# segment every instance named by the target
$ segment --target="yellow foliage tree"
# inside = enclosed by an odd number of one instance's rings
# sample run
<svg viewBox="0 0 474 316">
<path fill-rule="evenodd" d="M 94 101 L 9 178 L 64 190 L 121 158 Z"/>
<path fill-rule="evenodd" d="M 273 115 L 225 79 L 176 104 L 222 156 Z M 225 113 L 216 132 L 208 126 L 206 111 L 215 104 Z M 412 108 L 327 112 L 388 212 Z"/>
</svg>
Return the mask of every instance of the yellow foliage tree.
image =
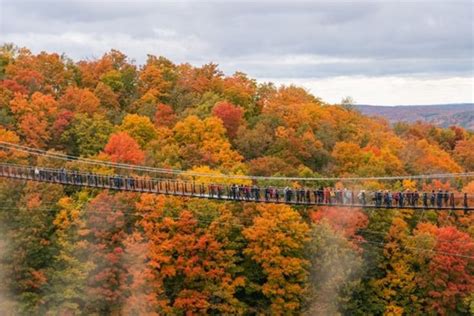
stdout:
<svg viewBox="0 0 474 316">
<path fill-rule="evenodd" d="M 126 132 L 133 138 L 137 141 L 142 148 L 146 147 L 148 143 L 157 138 L 157 132 L 154 125 L 148 117 L 135 114 L 129 114 L 124 117 L 122 124 L 119 126 L 119 130 Z"/>
<path fill-rule="evenodd" d="M 307 267 L 309 262 L 303 258 L 304 243 L 308 241 L 309 226 L 303 222 L 301 216 L 294 210 L 287 205 L 272 205 L 257 206 L 257 215 L 253 221 L 253 225 L 243 230 L 243 234 L 248 242 L 248 247 L 243 251 L 262 267 L 267 279 L 262 288 L 262 293 L 271 300 L 271 310 L 273 314 L 297 313 L 301 306 L 305 290 L 305 285 L 308 275 Z"/>
<path fill-rule="evenodd" d="M 190 116 L 176 124 L 173 130 L 174 134 L 174 138 L 180 147 L 179 152 L 184 161 L 188 163 L 190 167 L 202 165 L 208 165 L 213 168 L 235 171 L 243 168 L 242 162 L 243 158 L 240 154 L 232 149 L 231 145 L 226 137 L 226 131 L 220 119 L 214 117 L 210 117 L 202 120 L 195 116 Z"/>
<path fill-rule="evenodd" d="M 223 173 L 216 170 L 214 170 L 207 166 L 196 166 L 181 175 L 180 174 L 180 178 L 187 181 L 193 181 L 197 184 L 201 184 L 201 183 L 206 185 L 214 183 L 225 185 L 237 184 L 246 185 L 251 185 L 252 181 L 249 179 L 234 179 L 226 178 Z M 194 173 L 203 174 L 198 176 L 191 175 L 190 173 Z M 205 176 L 205 174 L 209 174 L 211 176 Z M 236 174 L 239 175 L 244 175 L 242 174 Z M 223 176 L 225 177 L 218 177 Z"/>
</svg>

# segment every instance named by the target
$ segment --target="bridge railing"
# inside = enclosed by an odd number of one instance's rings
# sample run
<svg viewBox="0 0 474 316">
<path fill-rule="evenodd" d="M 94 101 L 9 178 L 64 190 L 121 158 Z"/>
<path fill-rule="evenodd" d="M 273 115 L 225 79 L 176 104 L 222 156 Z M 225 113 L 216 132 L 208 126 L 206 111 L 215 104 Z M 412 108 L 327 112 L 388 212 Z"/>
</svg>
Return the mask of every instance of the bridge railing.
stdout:
<svg viewBox="0 0 474 316">
<path fill-rule="evenodd" d="M 363 191 L 344 190 L 325 192 L 315 189 L 296 189 L 286 190 L 281 188 L 271 187 L 260 188 L 255 186 L 234 186 L 215 184 L 206 184 L 180 180 L 132 176 L 112 175 L 51 168 L 0 163 L 0 176 L 10 178 L 96 188 L 184 196 L 237 201 L 249 201 L 267 203 L 281 203 L 303 205 L 315 205 L 357 207 L 394 208 L 433 209 L 454 209 L 471 210 L 474 204 L 473 197 L 465 193 L 456 192 L 441 192 L 419 193 L 416 199 L 414 193 L 405 195 L 400 199 L 394 199 L 391 193 Z"/>
</svg>

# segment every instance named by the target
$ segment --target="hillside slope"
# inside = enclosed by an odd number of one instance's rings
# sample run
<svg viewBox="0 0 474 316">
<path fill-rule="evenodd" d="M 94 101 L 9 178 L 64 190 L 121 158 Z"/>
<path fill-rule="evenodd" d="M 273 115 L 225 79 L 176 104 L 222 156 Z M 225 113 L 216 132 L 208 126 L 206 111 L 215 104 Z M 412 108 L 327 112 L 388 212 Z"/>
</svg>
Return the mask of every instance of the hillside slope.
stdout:
<svg viewBox="0 0 474 316">
<path fill-rule="evenodd" d="M 463 103 L 461 104 L 447 104 L 416 106 L 385 106 L 363 105 L 357 105 L 357 107 L 363 114 L 373 116 L 383 116 L 391 122 L 404 121 L 409 122 L 422 121 L 432 123 L 440 127 L 447 127 L 454 125 L 473 130 L 474 128 L 474 103 Z"/>
<path fill-rule="evenodd" d="M 213 63 L 197 67 L 150 55 L 144 65 L 138 65 L 115 49 L 98 59 L 74 61 L 54 52 L 34 54 L 26 49 L 0 50 L 0 163 L 71 169 L 80 172 L 108 174 L 117 172 L 127 177 L 129 185 L 143 185 L 143 181 L 131 181 L 128 176 L 167 179 L 167 189 L 181 191 L 173 180 L 192 178 L 195 192 L 231 185 L 240 185 L 236 193 L 247 200 L 231 202 L 123 191 L 91 189 L 34 182 L 0 179 L 0 315 L 217 315 L 348 315 L 417 314 L 465 315 L 474 301 L 474 213 L 390 209 L 390 204 L 401 196 L 406 203 L 417 192 L 436 190 L 438 206 L 449 192 L 474 194 L 474 177 L 430 180 L 374 181 L 314 181 L 315 177 L 370 177 L 454 173 L 474 170 L 474 135 L 459 127 L 442 128 L 427 124 L 402 124 L 394 128 L 384 120 L 371 118 L 342 105 L 329 105 L 303 88 L 260 83 L 240 72 L 227 76 Z M 285 186 L 296 192 L 307 192 L 314 201 L 314 188 L 325 186 L 326 198 L 359 199 L 357 190 L 366 189 L 366 202 L 376 197 L 368 192 L 383 191 L 385 209 L 347 208 L 340 204 L 323 207 L 252 203 L 246 194 L 272 194 L 283 200 Z M 174 178 L 172 168 L 190 171 Z M 66 155 L 103 161 L 64 159 Z M 264 176 L 253 182 L 242 175 Z M 281 176 L 298 177 L 300 181 L 281 180 Z M 254 184 L 273 190 L 255 191 Z M 139 166 L 114 165 L 109 163 L 134 164 Z M 68 181 L 79 181 L 75 173 Z M 223 173 L 232 177 L 218 178 Z"/>
</svg>

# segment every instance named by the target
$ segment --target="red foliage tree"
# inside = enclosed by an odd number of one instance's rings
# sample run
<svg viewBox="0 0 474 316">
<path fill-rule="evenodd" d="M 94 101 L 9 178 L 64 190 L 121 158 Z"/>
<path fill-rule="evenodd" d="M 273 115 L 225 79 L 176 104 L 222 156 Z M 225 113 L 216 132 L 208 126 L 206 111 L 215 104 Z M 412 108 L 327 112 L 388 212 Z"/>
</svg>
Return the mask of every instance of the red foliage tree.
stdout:
<svg viewBox="0 0 474 316">
<path fill-rule="evenodd" d="M 426 232 L 430 234 L 434 235 L 436 243 L 433 250 L 433 254 L 427 268 L 420 276 L 417 283 L 427 290 L 427 308 L 430 313 L 445 315 L 455 311 L 466 296 L 474 291 L 474 240 L 466 233 L 460 231 L 456 228 L 451 226 L 437 228 L 430 225 L 426 225 L 419 228 L 418 233 Z"/>
<path fill-rule="evenodd" d="M 94 264 L 94 270 L 90 273 L 88 285 L 89 304 L 86 308 L 89 312 L 100 311 L 114 314 L 114 311 L 119 311 L 125 299 L 126 293 L 124 292 L 127 274 L 126 262 L 124 256 L 125 241 L 127 236 L 126 227 L 131 224 L 130 219 L 127 215 L 127 210 L 132 207 L 131 202 L 133 201 L 132 194 L 122 193 L 112 196 L 106 192 L 102 192 L 90 202 L 86 209 L 87 219 L 87 237 L 90 242 L 90 256 Z"/>
<path fill-rule="evenodd" d="M 15 93 L 26 94 L 28 93 L 28 91 L 24 86 L 20 84 L 16 81 L 8 79 L 1 81 L 0 85 L 11 91 Z"/>
<path fill-rule="evenodd" d="M 343 208 L 323 207 L 315 212 L 311 212 L 310 215 L 311 219 L 315 222 L 318 222 L 325 218 L 333 228 L 336 231 L 342 232 L 345 237 L 351 238 L 355 236 L 358 230 L 358 229 L 366 227 L 368 223 L 368 219 L 366 214 L 359 209 Z"/>
<path fill-rule="evenodd" d="M 227 135 L 232 139 L 235 139 L 238 129 L 243 121 L 243 112 L 242 108 L 235 106 L 231 103 L 223 101 L 224 102 L 218 102 L 214 107 L 212 111 L 213 115 L 219 118 L 223 121 L 223 124 L 227 131 Z"/>
<path fill-rule="evenodd" d="M 140 148 L 137 142 L 130 136 L 125 132 L 119 132 L 114 134 L 110 137 L 109 141 L 105 147 L 104 151 L 110 158 L 113 162 L 130 163 L 135 164 L 139 164 L 143 163 L 145 156 L 144 152 Z"/>
<path fill-rule="evenodd" d="M 163 104 L 158 104 L 156 108 L 155 118 L 154 122 L 157 127 L 161 126 L 172 127 L 176 121 L 176 114 L 175 114 L 173 109 L 169 105 Z"/>
<path fill-rule="evenodd" d="M 54 137 L 57 138 L 63 133 L 66 128 L 74 118 L 74 113 L 70 111 L 66 110 L 60 112 L 52 126 L 53 134 Z"/>
</svg>

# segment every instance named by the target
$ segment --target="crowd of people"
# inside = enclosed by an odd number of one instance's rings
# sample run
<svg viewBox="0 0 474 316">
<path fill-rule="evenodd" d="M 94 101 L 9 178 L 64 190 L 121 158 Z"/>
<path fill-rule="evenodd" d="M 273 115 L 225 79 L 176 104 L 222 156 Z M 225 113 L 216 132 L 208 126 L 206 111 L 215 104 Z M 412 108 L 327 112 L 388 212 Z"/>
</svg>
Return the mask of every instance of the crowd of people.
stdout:
<svg viewBox="0 0 474 316">
<path fill-rule="evenodd" d="M 27 170 L 18 169 L 17 172 L 25 172 L 28 176 L 39 180 L 78 185 L 82 185 L 120 189 L 161 193 L 180 193 L 184 195 L 201 196 L 219 199 L 265 202 L 275 202 L 303 204 L 336 205 L 354 205 L 382 207 L 390 208 L 395 207 L 455 208 L 456 204 L 454 192 L 439 189 L 428 192 L 419 192 L 415 190 L 402 190 L 395 192 L 379 190 L 370 192 L 363 190 L 356 191 L 345 188 L 322 187 L 316 188 L 281 188 L 270 186 L 261 187 L 256 185 L 228 185 L 212 184 L 206 185 L 177 180 L 157 179 L 119 175 L 103 175 L 92 173 L 83 173 L 62 169 L 54 170 L 35 167 Z M 467 208 L 467 195 L 464 194 L 463 206 Z"/>
<path fill-rule="evenodd" d="M 225 195 L 232 200 L 250 200 L 271 202 L 271 201 L 291 203 L 310 204 L 345 205 L 360 205 L 364 206 L 372 204 L 378 207 L 430 207 L 434 208 L 451 207 L 455 207 L 455 201 L 454 192 L 439 190 L 433 190 L 430 192 L 422 192 L 407 190 L 403 190 L 395 192 L 378 190 L 374 192 L 367 192 L 363 190 L 356 191 L 345 188 L 321 187 L 317 189 L 303 188 L 296 189 L 288 187 L 282 189 L 274 187 L 265 187 L 242 185 L 231 185 L 230 188 L 215 184 L 211 184 L 208 187 L 209 196 L 214 197 L 221 198 Z"/>
</svg>

